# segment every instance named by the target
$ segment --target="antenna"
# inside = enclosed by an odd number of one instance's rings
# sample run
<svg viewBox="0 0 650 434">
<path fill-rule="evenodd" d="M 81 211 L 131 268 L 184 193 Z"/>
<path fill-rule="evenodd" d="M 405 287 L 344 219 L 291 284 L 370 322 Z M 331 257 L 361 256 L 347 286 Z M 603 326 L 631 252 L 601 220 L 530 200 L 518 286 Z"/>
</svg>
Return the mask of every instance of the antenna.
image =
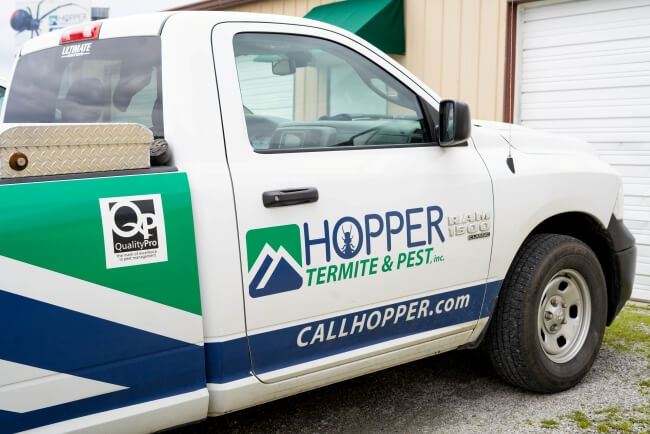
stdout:
<svg viewBox="0 0 650 434">
<path fill-rule="evenodd" d="M 512 128 L 514 120 L 514 84 L 515 80 L 514 73 L 514 65 L 516 61 L 516 57 L 517 51 L 514 45 L 515 42 L 514 37 L 515 21 L 517 18 L 515 15 L 516 10 L 514 1 L 509 1 L 510 13 L 510 19 L 508 36 L 509 40 L 509 44 L 508 46 L 511 52 L 511 60 L 508 65 L 509 71 L 509 97 L 511 100 L 510 106 L 511 114 L 508 139 L 508 156 L 506 160 L 506 164 L 513 174 L 515 173 L 514 161 L 512 157 Z"/>
</svg>

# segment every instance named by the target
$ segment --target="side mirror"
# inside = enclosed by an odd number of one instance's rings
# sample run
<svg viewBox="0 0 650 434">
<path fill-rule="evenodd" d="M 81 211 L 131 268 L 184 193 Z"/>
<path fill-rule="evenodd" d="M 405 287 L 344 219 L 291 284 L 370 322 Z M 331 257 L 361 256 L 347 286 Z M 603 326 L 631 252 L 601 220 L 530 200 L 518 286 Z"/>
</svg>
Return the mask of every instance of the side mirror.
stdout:
<svg viewBox="0 0 650 434">
<path fill-rule="evenodd" d="M 469 106 L 462 102 L 454 100 L 441 100 L 439 107 L 439 121 L 436 130 L 437 139 L 440 146 L 446 147 L 453 146 L 466 142 L 470 138 L 471 132 L 471 118 Z"/>
<path fill-rule="evenodd" d="M 296 64 L 294 59 L 288 58 L 284 58 L 282 59 L 276 60 L 272 62 L 272 71 L 273 75 L 284 76 L 296 73 Z"/>
</svg>

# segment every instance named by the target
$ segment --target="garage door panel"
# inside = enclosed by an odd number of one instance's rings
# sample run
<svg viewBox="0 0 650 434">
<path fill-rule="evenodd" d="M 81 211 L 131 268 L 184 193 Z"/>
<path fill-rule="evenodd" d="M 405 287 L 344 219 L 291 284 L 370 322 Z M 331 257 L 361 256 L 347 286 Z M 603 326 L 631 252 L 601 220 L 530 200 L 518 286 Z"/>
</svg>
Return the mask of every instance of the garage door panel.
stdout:
<svg viewBox="0 0 650 434">
<path fill-rule="evenodd" d="M 527 24 L 527 34 L 533 37 L 549 35 L 550 34 L 567 34 L 590 31 L 609 28 L 614 29 L 620 28 L 620 23 L 623 22 L 629 25 L 643 25 L 647 22 L 650 6 L 647 3 L 643 4 L 639 4 L 636 8 L 638 19 L 630 19 L 628 8 L 622 9 L 611 8 L 586 14 L 582 12 L 580 19 L 576 21 L 576 15 L 568 15 L 555 17 L 551 19 L 536 20 L 529 17 L 529 21 Z"/>
<path fill-rule="evenodd" d="M 616 164 L 610 163 L 618 172 L 621 176 L 630 178 L 635 177 L 647 176 L 648 168 L 642 165 L 626 165 Z M 607 159 L 604 160 L 607 161 Z"/>
<path fill-rule="evenodd" d="M 647 167 L 639 165 L 626 165 L 612 164 L 612 165 L 622 177 L 629 178 L 637 178 L 643 176 L 647 176 Z"/>
<path fill-rule="evenodd" d="M 590 45 L 611 40 L 613 28 L 611 26 L 600 30 L 591 30 L 587 32 L 580 32 L 560 34 L 549 34 L 549 36 L 539 36 L 529 35 L 523 42 L 522 46 L 524 51 L 539 48 L 543 48 L 567 46 L 574 46 L 580 47 L 584 45 Z M 646 38 L 650 37 L 650 29 L 647 24 L 637 24 L 625 27 L 625 39 L 633 39 Z"/>
<path fill-rule="evenodd" d="M 585 77 L 572 77 L 571 79 L 565 78 L 561 80 L 546 80 L 542 81 L 538 80 L 535 81 L 526 79 L 521 79 L 521 91 L 525 93 L 532 92 L 564 91 L 578 89 L 622 88 L 632 86 L 650 86 L 650 76 L 644 74 L 634 73 L 622 74 L 616 77 L 591 78 Z"/>
<path fill-rule="evenodd" d="M 547 38 L 563 38 L 572 45 L 582 42 L 591 43 L 611 40 L 612 38 L 604 38 L 597 32 L 621 32 L 625 29 L 631 29 L 640 30 L 649 24 L 650 6 L 646 5 L 635 9 L 636 17 L 630 18 L 629 9 L 617 10 L 612 10 L 605 12 L 583 15 L 578 18 L 574 16 L 568 16 L 552 20 L 534 21 L 527 23 L 526 35 L 528 41 L 535 41 Z M 582 37 L 589 33 L 595 34 L 587 39 Z M 545 47 L 549 44 L 540 44 Z"/>
<path fill-rule="evenodd" d="M 638 177 L 629 177 L 625 179 L 624 188 L 624 192 L 626 196 L 645 197 L 650 197 L 650 182 L 647 177 L 640 178 Z"/>
<path fill-rule="evenodd" d="M 629 228 L 633 235 L 637 238 L 636 230 L 646 230 L 648 229 L 646 223 L 648 222 L 642 222 L 634 220 L 630 220 L 628 224 L 628 222 L 627 218 L 626 220 L 626 224 Z M 637 268 L 644 258 L 644 257 L 639 256 L 637 262 Z"/>
<path fill-rule="evenodd" d="M 527 19 L 533 22 L 539 20 L 548 20 L 560 18 L 568 16 L 585 15 L 602 12 L 614 11 L 631 8 L 642 8 L 648 5 L 647 1 L 641 0 L 616 0 L 618 1 L 578 2 L 572 2 L 532 8 L 526 10 Z"/>
<path fill-rule="evenodd" d="M 606 129 L 603 129 L 595 131 L 587 129 L 563 128 L 544 128 L 545 131 L 566 135 L 583 140 L 587 141 L 593 144 L 600 141 L 605 142 L 611 142 L 617 140 L 644 141 L 650 142 L 650 132 L 643 133 L 635 132 L 612 132 Z M 533 128 L 535 127 L 528 125 L 529 122 L 523 125 Z"/>
<path fill-rule="evenodd" d="M 650 246 L 648 245 L 637 245 L 637 253 L 640 255 L 646 256 L 650 256 Z M 649 283 L 650 285 L 650 282 L 648 282 Z"/>
<path fill-rule="evenodd" d="M 526 126 L 539 129 L 546 128 L 549 120 L 553 120 L 555 129 L 582 129 L 594 131 L 608 131 L 619 130 L 622 132 L 629 132 L 650 133 L 650 118 L 641 116 L 642 117 L 611 117 L 605 124 L 601 118 L 589 118 L 585 117 L 572 119 L 565 119 L 560 117 L 556 117 L 551 119 L 532 119 L 528 121 Z M 586 114 L 587 108 L 584 111 Z"/>
<path fill-rule="evenodd" d="M 538 104 L 562 102 L 575 102 L 579 103 L 588 102 L 595 104 L 599 101 L 603 103 L 608 103 L 607 100 L 614 101 L 621 99 L 629 100 L 634 99 L 647 100 L 650 96 L 650 86 L 623 86 L 625 87 L 594 89 L 572 89 L 559 92 L 550 92 L 550 91 L 521 94 L 519 101 L 522 106 L 528 104 Z"/>
<path fill-rule="evenodd" d="M 647 143 L 641 142 L 627 142 L 623 143 L 617 142 L 600 142 L 598 143 L 593 143 L 596 149 L 600 154 L 621 153 L 650 152 Z"/>
<path fill-rule="evenodd" d="M 637 99 L 636 104 L 629 103 L 620 106 L 616 104 L 616 110 L 611 110 L 614 106 L 607 103 L 586 107 L 574 103 L 568 104 L 559 103 L 555 104 L 549 104 L 545 107 L 523 105 L 521 112 L 521 121 L 560 118 L 567 120 L 575 120 L 587 118 L 592 119 L 605 119 L 620 118 L 618 119 L 650 118 L 650 104 L 641 105 Z"/>
<path fill-rule="evenodd" d="M 636 241 L 638 244 L 642 244 L 648 246 L 650 246 L 650 233 L 642 231 L 640 231 L 635 235 Z M 647 256 L 643 255 L 647 258 L 650 257 L 650 256 Z"/>
<path fill-rule="evenodd" d="M 650 142 L 650 133 L 635 132 L 631 131 L 625 132 L 612 132 L 606 129 L 601 129 L 600 131 L 596 131 L 585 129 L 573 129 L 569 128 L 563 129 L 558 129 L 548 128 L 547 131 L 555 132 L 559 134 L 567 135 L 593 143 L 598 143 L 599 141 L 608 142 L 617 140 L 632 141 L 643 141 Z"/>
<path fill-rule="evenodd" d="M 633 54 L 644 51 L 648 49 L 647 38 L 634 39 L 626 38 L 622 38 L 618 40 L 603 41 L 587 45 L 575 46 L 568 45 L 564 46 L 540 47 L 533 50 L 522 50 L 521 55 L 527 62 L 535 62 L 530 66 L 536 66 L 534 63 L 558 60 L 563 60 L 590 61 L 594 62 L 593 56 L 600 56 L 604 62 L 610 62 L 606 57 Z M 529 64 L 525 64 L 524 67 L 528 68 Z"/>
<path fill-rule="evenodd" d="M 625 213 L 626 224 L 629 220 L 629 222 L 635 222 L 633 230 L 643 230 L 650 229 L 650 222 L 648 222 L 648 211 L 638 211 L 627 209 L 626 208 Z"/>
<path fill-rule="evenodd" d="M 639 300 L 650 300 L 650 286 L 638 285 L 635 284 L 635 288 L 633 294 L 634 297 Z"/>
<path fill-rule="evenodd" d="M 618 110 L 633 107 L 637 108 L 650 106 L 650 100 L 642 98 L 627 98 L 605 99 L 599 99 L 591 100 L 589 105 L 584 104 L 587 101 L 562 100 L 562 93 L 556 93 L 556 100 L 533 102 L 535 101 L 523 102 L 520 104 L 522 110 L 555 109 L 582 109 L 589 108 L 600 109 L 604 107 L 616 107 L 616 113 L 613 113 L 614 116 L 618 115 Z M 529 94 L 530 97 L 535 94 Z"/>
<path fill-rule="evenodd" d="M 640 273 L 637 277 L 638 281 L 637 283 L 646 287 L 650 288 L 650 276 L 641 274 Z"/>
<path fill-rule="evenodd" d="M 648 263 L 640 262 L 638 265 L 638 270 L 640 275 L 642 275 L 646 277 L 650 276 L 650 263 Z"/>
<path fill-rule="evenodd" d="M 604 154 L 600 157 L 609 163 L 609 164 L 617 166 L 621 166 L 640 167 L 645 169 L 641 176 L 645 176 L 649 174 L 648 171 L 650 171 L 650 153 L 645 153 L 618 154 Z"/>
<path fill-rule="evenodd" d="M 650 57 L 647 38 L 632 41 L 626 40 L 611 44 L 602 43 L 589 47 L 589 50 L 579 50 L 574 47 L 562 54 L 559 53 L 560 49 L 554 48 L 526 51 L 521 54 L 526 62 L 522 67 L 524 72 L 529 73 L 541 70 L 579 68 L 588 66 L 597 67 L 605 65 L 617 65 L 631 63 L 647 62 Z M 632 49 L 630 42 L 635 42 L 639 46 Z"/>
<path fill-rule="evenodd" d="M 646 73 L 650 67 L 650 49 L 646 52 L 633 54 L 635 55 L 617 56 L 611 56 L 616 57 L 621 60 L 614 60 L 609 63 L 594 64 L 596 60 L 588 61 L 568 61 L 544 62 L 543 67 L 532 68 L 528 67 L 525 72 L 527 80 L 540 80 L 572 78 L 578 76 L 591 79 L 615 76 L 623 76 L 635 73 L 642 75 Z M 585 72 L 585 67 L 589 67 L 589 72 Z"/>
<path fill-rule="evenodd" d="M 645 207 L 646 209 L 650 209 L 650 197 L 635 196 L 626 195 L 625 200 L 625 209 L 632 209 L 636 207 Z"/>
<path fill-rule="evenodd" d="M 650 197 L 650 183 L 647 178 L 633 177 L 623 177 L 624 189 L 626 195 L 640 197 Z"/>
<path fill-rule="evenodd" d="M 650 264 L 650 256 L 647 255 L 650 253 L 650 244 L 643 242 L 639 240 L 641 238 L 640 233 L 647 231 L 648 230 L 641 227 L 636 229 L 631 230 L 632 233 L 637 241 L 638 255 L 641 262 L 647 261 L 648 264 Z"/>
</svg>

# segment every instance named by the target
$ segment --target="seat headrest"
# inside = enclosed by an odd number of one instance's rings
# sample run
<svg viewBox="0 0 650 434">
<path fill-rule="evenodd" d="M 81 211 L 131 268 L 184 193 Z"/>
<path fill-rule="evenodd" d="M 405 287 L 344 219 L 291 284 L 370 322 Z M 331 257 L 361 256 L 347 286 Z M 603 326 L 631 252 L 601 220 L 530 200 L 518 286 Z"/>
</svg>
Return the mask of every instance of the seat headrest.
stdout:
<svg viewBox="0 0 650 434">
<path fill-rule="evenodd" d="M 62 122 L 67 123 L 75 123 L 73 122 L 86 123 L 97 122 L 106 106 L 106 90 L 104 85 L 99 79 L 93 78 L 85 78 L 77 80 L 71 84 L 65 99 L 60 106 Z"/>
</svg>

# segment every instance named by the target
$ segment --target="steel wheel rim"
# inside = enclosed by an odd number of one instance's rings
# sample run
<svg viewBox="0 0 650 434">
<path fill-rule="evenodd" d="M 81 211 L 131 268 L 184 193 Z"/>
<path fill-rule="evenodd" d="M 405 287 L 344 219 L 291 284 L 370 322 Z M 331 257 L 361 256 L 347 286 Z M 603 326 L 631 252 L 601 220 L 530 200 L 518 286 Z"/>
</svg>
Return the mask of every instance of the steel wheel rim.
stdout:
<svg viewBox="0 0 650 434">
<path fill-rule="evenodd" d="M 590 291 L 585 279 L 579 272 L 573 269 L 563 269 L 555 274 L 545 286 L 538 308 L 537 334 L 541 348 L 549 359 L 556 363 L 565 363 L 573 359 L 582 348 L 587 337 L 591 320 L 591 312 Z"/>
</svg>

